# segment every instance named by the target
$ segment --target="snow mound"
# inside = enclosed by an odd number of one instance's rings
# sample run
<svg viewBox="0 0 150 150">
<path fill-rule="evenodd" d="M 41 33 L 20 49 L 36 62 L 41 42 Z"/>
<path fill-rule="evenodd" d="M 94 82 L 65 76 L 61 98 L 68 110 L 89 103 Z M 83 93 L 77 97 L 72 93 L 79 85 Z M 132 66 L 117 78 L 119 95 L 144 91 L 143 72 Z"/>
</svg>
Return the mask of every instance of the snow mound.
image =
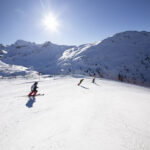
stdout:
<svg viewBox="0 0 150 150">
<path fill-rule="evenodd" d="M 22 66 L 10 65 L 9 65 L 5 63 L 0 60 L 0 76 L 3 77 L 18 76 L 22 76 L 34 74 L 38 74 L 34 71 L 27 70 L 29 69 L 27 68 Z"/>
</svg>

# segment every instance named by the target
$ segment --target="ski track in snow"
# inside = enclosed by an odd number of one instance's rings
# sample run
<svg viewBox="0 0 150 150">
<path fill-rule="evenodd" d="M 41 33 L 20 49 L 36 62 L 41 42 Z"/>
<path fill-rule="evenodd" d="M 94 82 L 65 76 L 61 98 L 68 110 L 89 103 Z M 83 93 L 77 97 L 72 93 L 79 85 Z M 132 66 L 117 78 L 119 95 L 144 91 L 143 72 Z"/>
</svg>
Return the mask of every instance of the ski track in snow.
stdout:
<svg viewBox="0 0 150 150">
<path fill-rule="evenodd" d="M 69 77 L 41 78 L 39 85 L 39 93 L 43 93 L 46 95 L 36 97 L 35 102 L 31 108 L 26 107 L 26 104 L 30 98 L 24 96 L 28 94 L 30 90 L 30 87 L 36 79 L 30 79 L 0 80 L 0 150 L 44 150 L 110 150 L 150 150 L 150 118 L 149 120 L 150 112 L 150 89 L 132 85 L 106 80 L 96 79 L 96 84 L 91 84 L 92 78 L 86 78 L 83 82 L 82 87 L 76 86 L 80 78 L 74 78 L 67 76 Z"/>
</svg>

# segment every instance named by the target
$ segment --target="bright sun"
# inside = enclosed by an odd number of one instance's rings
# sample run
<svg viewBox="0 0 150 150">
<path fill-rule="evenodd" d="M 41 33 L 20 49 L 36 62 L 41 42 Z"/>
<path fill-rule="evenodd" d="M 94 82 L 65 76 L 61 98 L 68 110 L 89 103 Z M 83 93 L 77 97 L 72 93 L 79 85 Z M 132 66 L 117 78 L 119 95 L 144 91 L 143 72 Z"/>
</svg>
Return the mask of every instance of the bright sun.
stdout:
<svg viewBox="0 0 150 150">
<path fill-rule="evenodd" d="M 50 13 L 46 15 L 45 15 L 42 20 L 42 23 L 44 27 L 47 31 L 55 32 L 59 32 L 58 31 L 59 24 L 56 16 Z"/>
</svg>

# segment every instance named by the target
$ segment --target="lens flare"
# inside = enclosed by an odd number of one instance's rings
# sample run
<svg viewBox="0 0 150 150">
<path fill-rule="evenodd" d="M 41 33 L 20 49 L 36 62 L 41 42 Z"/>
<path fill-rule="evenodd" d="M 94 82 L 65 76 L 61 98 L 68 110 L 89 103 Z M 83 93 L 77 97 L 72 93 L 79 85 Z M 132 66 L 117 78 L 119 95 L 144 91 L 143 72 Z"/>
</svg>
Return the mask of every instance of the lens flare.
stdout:
<svg viewBox="0 0 150 150">
<path fill-rule="evenodd" d="M 56 32 L 58 32 L 59 23 L 56 16 L 50 13 L 46 15 L 45 15 L 42 20 L 42 23 L 44 27 L 47 31 Z"/>
</svg>

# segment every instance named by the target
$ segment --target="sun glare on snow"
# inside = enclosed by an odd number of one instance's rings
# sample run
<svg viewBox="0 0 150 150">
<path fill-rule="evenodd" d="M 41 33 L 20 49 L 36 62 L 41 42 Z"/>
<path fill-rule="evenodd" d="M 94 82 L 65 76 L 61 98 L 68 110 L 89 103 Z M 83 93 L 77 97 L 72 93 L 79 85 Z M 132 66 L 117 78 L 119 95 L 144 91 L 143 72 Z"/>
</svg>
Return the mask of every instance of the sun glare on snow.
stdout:
<svg viewBox="0 0 150 150">
<path fill-rule="evenodd" d="M 58 32 L 59 23 L 56 16 L 50 13 L 46 15 L 45 15 L 42 20 L 42 23 L 45 29 L 45 30 L 53 32 Z"/>
</svg>

